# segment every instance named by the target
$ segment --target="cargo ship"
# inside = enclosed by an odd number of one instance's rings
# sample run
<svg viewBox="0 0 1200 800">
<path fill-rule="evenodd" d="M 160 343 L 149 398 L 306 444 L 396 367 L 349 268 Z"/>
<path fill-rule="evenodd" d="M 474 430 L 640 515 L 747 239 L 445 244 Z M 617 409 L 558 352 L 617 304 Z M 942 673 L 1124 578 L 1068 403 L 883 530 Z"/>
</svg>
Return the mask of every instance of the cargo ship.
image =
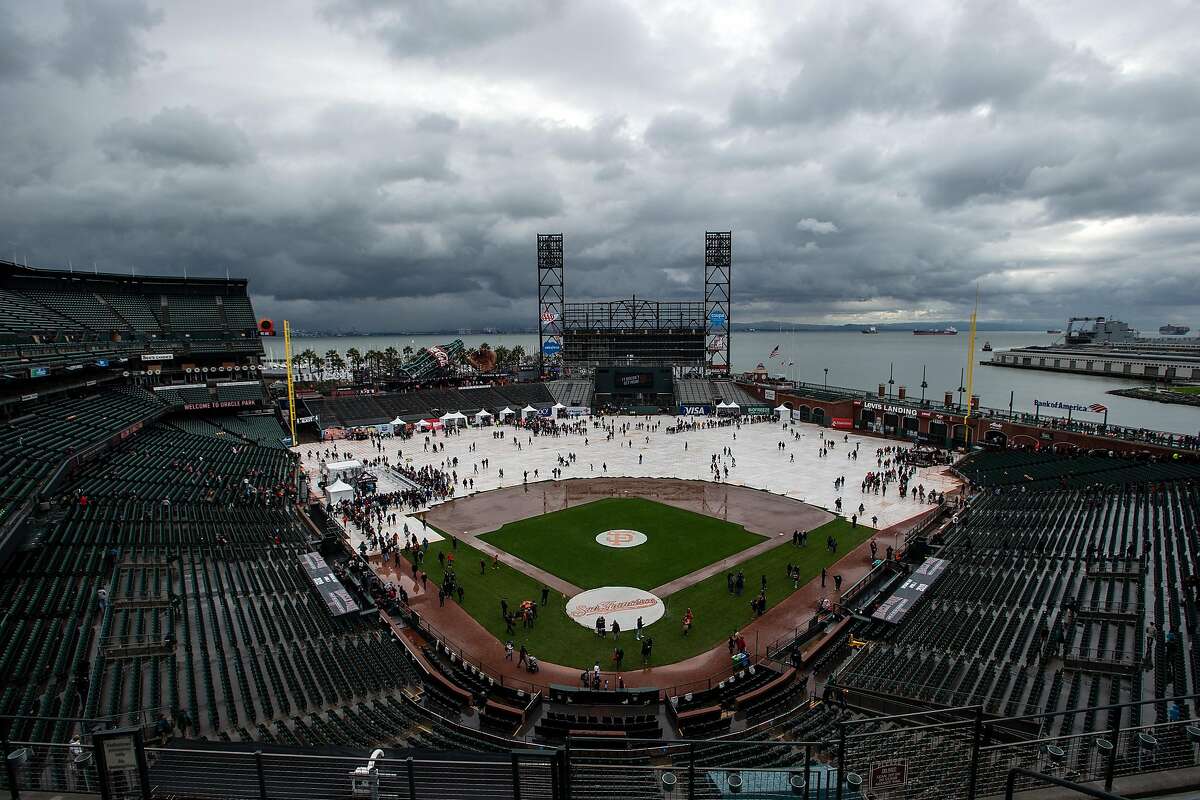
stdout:
<svg viewBox="0 0 1200 800">
<path fill-rule="evenodd" d="M 917 329 L 912 331 L 914 335 L 958 335 L 958 330 L 952 326 L 940 329 Z"/>
<path fill-rule="evenodd" d="M 982 348 L 982 352 L 991 352 L 993 349 L 989 342 L 985 342 Z"/>
<path fill-rule="evenodd" d="M 1189 326 L 1172 324 L 1167 324 L 1160 327 L 1159 330 L 1160 335 L 1167 336 L 1182 336 L 1191 331 Z"/>
<path fill-rule="evenodd" d="M 874 326 L 870 326 L 860 331 L 863 334 L 878 334 L 878 329 Z"/>
</svg>

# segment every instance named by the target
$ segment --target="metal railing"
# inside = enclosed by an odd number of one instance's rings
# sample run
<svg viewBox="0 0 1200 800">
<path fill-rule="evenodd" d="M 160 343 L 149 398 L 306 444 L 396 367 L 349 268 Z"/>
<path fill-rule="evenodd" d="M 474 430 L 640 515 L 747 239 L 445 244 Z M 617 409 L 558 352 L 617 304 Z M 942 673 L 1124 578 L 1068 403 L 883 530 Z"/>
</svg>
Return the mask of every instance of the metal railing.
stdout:
<svg viewBox="0 0 1200 800">
<path fill-rule="evenodd" d="M 1121 727 L 1132 708 L 1195 700 L 1194 696 L 999 719 L 988 717 L 981 706 L 973 705 L 871 718 L 850 718 L 830 705 L 811 702 L 806 707 L 816 715 L 810 722 L 793 718 L 786 730 L 745 730 L 722 738 L 702 741 L 616 740 L 605 737 L 568 739 L 571 789 L 576 798 L 710 797 L 738 792 L 840 800 L 871 795 L 900 799 L 923 797 L 974 799 L 1002 795 L 1011 780 L 1018 791 L 1037 789 L 1062 781 L 1090 782 L 1111 792 L 1116 779 L 1200 766 L 1200 723 L 1184 720 Z M 1069 729 L 1068 717 L 1109 713 L 1103 730 L 1050 734 L 1058 722 Z M 819 734 L 819 738 L 793 741 L 759 740 L 755 737 L 791 730 Z"/>
<path fill-rule="evenodd" d="M 1066 780 L 1050 775 L 1021 768 L 1014 768 L 1009 771 L 1005 794 L 1005 800 L 1012 800 L 1016 791 L 1018 777 L 1030 778 L 1039 783 L 1044 783 L 1073 790 L 1079 793 L 1102 800 L 1126 800 L 1120 796 L 1078 783 Z"/>
<path fill-rule="evenodd" d="M 1117 779 L 1125 784 L 1151 774 L 1200 766 L 1200 724 L 1184 719 L 1127 724 L 1127 719 L 1160 718 L 1161 704 L 1191 704 L 1200 694 L 1181 697 L 999 719 L 990 718 L 976 705 L 871 718 L 853 717 L 834 705 L 810 701 L 784 727 L 742 730 L 719 739 L 662 741 L 601 737 L 570 737 L 565 748 L 486 754 L 414 754 L 410 757 L 299 754 L 253 750 L 257 745 L 204 744 L 144 748 L 151 786 L 145 794 L 128 783 L 123 796 L 152 799 L 178 797 L 288 800 L 315 797 L 392 797 L 400 800 L 490 798 L 509 800 L 655 800 L 660 797 L 692 800 L 739 793 L 830 800 L 848 800 L 873 794 L 901 800 L 931 797 L 970 800 L 1070 783 L 1089 783 L 1111 793 Z M 94 793 L 99 780 L 131 780 L 98 773 L 91 741 L 53 744 L 5 739 L 3 785 L 16 799 L 28 791 Z M 1077 732 L 1071 718 L 1081 714 L 1098 720 L 1100 727 Z"/>
<path fill-rule="evenodd" d="M 142 793 L 134 776 L 117 770 L 102 777 L 97 766 L 97 755 L 92 744 L 57 744 L 7 742 L 3 788 L 16 800 L 26 794 L 61 793 L 100 794 L 103 779 L 115 796 L 151 800 L 185 797 L 197 800 L 305 800 L 313 798 L 402 798 L 406 800 L 435 797 L 441 800 L 474 800 L 481 797 L 501 800 L 559 800 L 566 797 L 566 773 L 562 751 L 515 751 L 495 756 L 440 757 L 434 754 L 402 758 L 362 756 L 299 755 L 218 748 L 146 747 L 144 751 L 149 768 L 150 792 Z"/>
<path fill-rule="evenodd" d="M 970 413 L 973 419 L 1001 420 L 1043 429 L 1082 433 L 1126 441 L 1136 441 L 1159 446 L 1193 450 L 1200 449 L 1200 436 L 1175 432 L 1091 422 L 1050 415 L 979 406 Z M 911 398 L 879 397 L 878 393 L 866 390 L 802 382 L 788 382 L 781 384 L 766 384 L 739 380 L 738 384 L 763 389 L 773 389 L 803 394 L 806 390 L 813 395 L 813 399 L 828 402 L 859 399 L 884 400 L 890 404 L 928 410 L 934 410 L 961 415 L 968 410 L 964 403 L 944 404 L 928 398 L 923 402 Z"/>
</svg>

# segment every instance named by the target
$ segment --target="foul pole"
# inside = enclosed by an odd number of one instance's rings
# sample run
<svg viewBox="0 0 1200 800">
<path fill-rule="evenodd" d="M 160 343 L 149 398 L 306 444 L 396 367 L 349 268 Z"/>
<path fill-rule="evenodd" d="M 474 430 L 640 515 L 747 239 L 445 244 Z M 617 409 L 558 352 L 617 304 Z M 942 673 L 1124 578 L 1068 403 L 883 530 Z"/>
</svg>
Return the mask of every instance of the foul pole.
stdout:
<svg viewBox="0 0 1200 800">
<path fill-rule="evenodd" d="M 975 361 L 975 344 L 979 295 L 978 283 L 974 308 L 970 320 L 970 327 L 968 341 L 966 372 L 967 408 L 964 417 L 964 435 L 966 443 L 970 444 L 970 429 L 967 423 L 973 411 L 973 369 Z"/>
<path fill-rule="evenodd" d="M 289 320 L 283 320 L 283 327 L 285 354 L 286 378 L 289 413 L 288 419 L 292 445 L 294 446 L 298 444 L 296 433 L 295 397 L 293 371 L 293 360 Z"/>
</svg>

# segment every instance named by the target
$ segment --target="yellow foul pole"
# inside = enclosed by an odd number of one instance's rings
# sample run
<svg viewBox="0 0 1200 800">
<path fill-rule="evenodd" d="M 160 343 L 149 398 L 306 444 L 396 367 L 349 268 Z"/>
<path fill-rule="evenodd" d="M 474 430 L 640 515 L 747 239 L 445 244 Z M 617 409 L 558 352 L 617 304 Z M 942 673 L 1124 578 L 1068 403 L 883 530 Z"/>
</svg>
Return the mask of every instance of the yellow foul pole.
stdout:
<svg viewBox="0 0 1200 800">
<path fill-rule="evenodd" d="M 970 320 L 970 326 L 968 342 L 966 373 L 967 407 L 964 417 L 964 424 L 970 417 L 973 410 L 972 398 L 973 394 L 973 369 L 975 361 L 975 348 L 977 317 L 979 294 L 977 285 L 975 304 Z M 968 442 L 970 438 L 970 429 L 966 426 L 964 433 Z"/>
<path fill-rule="evenodd" d="M 294 390 L 293 361 L 290 327 L 289 321 L 283 320 L 283 327 L 285 354 L 286 377 L 289 413 L 288 419 L 292 445 L 294 446 L 298 444 L 296 432 L 295 392 Z"/>
</svg>

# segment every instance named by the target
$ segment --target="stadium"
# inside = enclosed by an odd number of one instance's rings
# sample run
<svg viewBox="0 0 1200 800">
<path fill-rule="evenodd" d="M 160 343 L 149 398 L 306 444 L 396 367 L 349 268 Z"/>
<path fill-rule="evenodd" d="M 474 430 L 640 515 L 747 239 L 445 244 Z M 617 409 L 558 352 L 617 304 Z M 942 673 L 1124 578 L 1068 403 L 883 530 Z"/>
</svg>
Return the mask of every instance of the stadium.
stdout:
<svg viewBox="0 0 1200 800">
<path fill-rule="evenodd" d="M 329 387 L 266 370 L 262 341 L 277 325 L 254 315 L 246 281 L 84 273 L 0 264 L 4 506 L 0 512 L 0 713 L 6 760 L 3 784 L 11 797 L 312 798 L 932 798 L 1055 797 L 1084 786 L 1096 796 L 1162 796 L 1200 786 L 1196 714 L 1200 443 L 1192 436 L 1112 426 L 1064 429 L 945 395 L 940 402 L 731 372 L 733 235 L 705 234 L 703 299 L 566 302 L 563 235 L 537 236 L 539 354 L 512 369 L 456 340 Z"/>
</svg>

